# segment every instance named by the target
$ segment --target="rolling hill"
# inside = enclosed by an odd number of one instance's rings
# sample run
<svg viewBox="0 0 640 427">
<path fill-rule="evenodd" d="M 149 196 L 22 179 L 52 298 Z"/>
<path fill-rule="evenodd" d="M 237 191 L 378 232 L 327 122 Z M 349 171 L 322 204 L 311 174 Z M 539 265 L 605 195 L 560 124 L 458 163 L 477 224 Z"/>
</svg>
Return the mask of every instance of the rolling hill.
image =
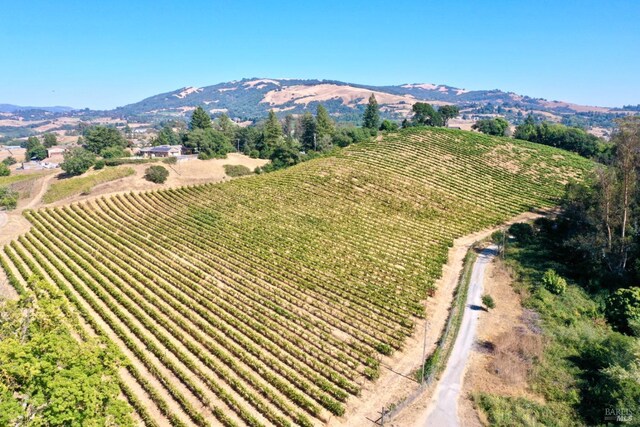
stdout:
<svg viewBox="0 0 640 427">
<path fill-rule="evenodd" d="M 346 118 L 352 115 L 360 115 L 369 96 L 374 92 L 385 117 L 402 118 L 409 114 L 414 103 L 420 101 L 427 101 L 437 105 L 450 104 L 476 108 L 489 105 L 506 109 L 511 108 L 521 111 L 537 111 L 560 115 L 589 112 L 608 113 L 610 108 L 582 106 L 565 102 L 549 101 L 497 90 L 466 90 L 445 85 L 427 84 L 407 84 L 392 86 L 375 86 L 355 84 L 329 80 L 312 80 L 254 78 L 218 84 L 200 88 L 188 87 L 150 97 L 136 103 L 117 108 L 112 112 L 124 116 L 142 116 L 183 115 L 198 105 L 205 106 L 213 115 L 224 111 L 234 118 L 253 119 L 264 117 L 270 108 L 277 112 L 299 114 L 307 110 L 314 110 L 318 103 L 325 105 L 332 114 Z"/>
<path fill-rule="evenodd" d="M 456 238 L 498 223 L 533 208 L 553 206 L 568 179 L 580 179 L 592 163 L 576 155 L 546 146 L 448 129 L 413 129 L 383 136 L 382 140 L 350 146 L 330 157 L 318 158 L 281 171 L 223 183 L 113 196 L 64 207 L 25 212 L 33 229 L 1 250 L 0 261 L 12 285 L 24 294 L 29 276 L 38 274 L 63 292 L 87 328 L 116 344 L 128 359 L 120 386 L 146 425 L 322 425 L 333 416 L 342 416 L 358 395 L 364 381 L 374 380 L 387 356 L 403 349 L 405 338 L 413 333 L 416 318 L 428 316 L 424 306 L 447 259 L 447 249 Z"/>
</svg>

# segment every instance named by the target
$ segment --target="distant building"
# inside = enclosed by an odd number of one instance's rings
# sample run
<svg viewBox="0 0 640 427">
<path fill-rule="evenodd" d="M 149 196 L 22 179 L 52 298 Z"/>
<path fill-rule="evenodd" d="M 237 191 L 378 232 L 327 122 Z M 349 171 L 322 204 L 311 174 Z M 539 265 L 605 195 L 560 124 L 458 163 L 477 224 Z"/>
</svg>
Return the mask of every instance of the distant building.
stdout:
<svg viewBox="0 0 640 427">
<path fill-rule="evenodd" d="M 140 149 L 139 155 L 149 157 L 163 157 L 180 156 L 182 153 L 182 145 L 160 145 L 162 146 L 149 147 Z"/>
<path fill-rule="evenodd" d="M 68 147 L 56 146 L 48 148 L 47 149 L 47 158 L 51 158 L 55 156 L 63 156 L 64 153 Z"/>
</svg>

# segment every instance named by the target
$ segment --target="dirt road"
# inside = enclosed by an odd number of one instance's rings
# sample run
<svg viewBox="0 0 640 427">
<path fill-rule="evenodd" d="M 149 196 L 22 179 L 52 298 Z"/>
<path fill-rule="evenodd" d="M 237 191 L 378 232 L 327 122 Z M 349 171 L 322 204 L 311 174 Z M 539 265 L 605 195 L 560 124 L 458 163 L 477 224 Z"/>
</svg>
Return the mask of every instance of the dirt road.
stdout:
<svg viewBox="0 0 640 427">
<path fill-rule="evenodd" d="M 485 267 L 497 253 L 497 247 L 492 245 L 481 252 L 473 267 L 465 309 L 460 329 L 443 375 L 438 384 L 424 415 L 415 426 L 459 426 L 458 403 L 466 366 L 468 361 L 470 352 L 476 337 L 476 331 L 479 314 L 482 310 L 481 296 L 482 297 Z"/>
</svg>

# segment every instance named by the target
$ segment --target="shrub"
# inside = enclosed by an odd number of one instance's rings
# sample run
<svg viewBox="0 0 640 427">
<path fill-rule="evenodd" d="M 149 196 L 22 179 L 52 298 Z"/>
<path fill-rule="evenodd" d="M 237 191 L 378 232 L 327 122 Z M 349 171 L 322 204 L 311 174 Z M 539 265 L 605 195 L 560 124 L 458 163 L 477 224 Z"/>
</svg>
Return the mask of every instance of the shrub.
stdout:
<svg viewBox="0 0 640 427">
<path fill-rule="evenodd" d="M 249 175 L 253 173 L 249 168 L 243 165 L 223 165 L 226 174 L 231 177 L 235 177 Z"/>
<path fill-rule="evenodd" d="M 103 160 L 97 160 L 94 165 L 94 169 L 97 170 L 103 169 L 105 166 L 105 161 Z"/>
<path fill-rule="evenodd" d="M 6 158 L 1 162 L 7 166 L 10 166 L 17 163 L 17 160 L 12 156 L 10 156 Z"/>
<path fill-rule="evenodd" d="M 552 269 L 548 269 L 543 276 L 542 283 L 545 288 L 550 292 L 559 295 L 565 292 L 567 285 L 566 280 L 559 275 L 558 275 L 556 271 Z"/>
<path fill-rule="evenodd" d="M 382 343 L 378 343 L 375 347 L 378 352 L 384 355 L 390 355 L 392 352 L 392 348 L 389 344 L 380 342 Z"/>
<path fill-rule="evenodd" d="M 160 184 L 165 182 L 169 175 L 169 171 L 165 167 L 157 165 L 155 165 L 147 168 L 145 172 L 144 178 L 149 181 Z"/>
<path fill-rule="evenodd" d="M 380 126 L 379 130 L 384 131 L 396 131 L 400 128 L 399 127 L 398 123 L 392 121 L 387 119 L 383 120 Z"/>
<path fill-rule="evenodd" d="M 9 176 L 11 172 L 9 168 L 6 164 L 2 163 L 0 163 L 0 176 Z"/>
<path fill-rule="evenodd" d="M 100 155 L 105 159 L 113 159 L 118 158 L 129 157 L 129 152 L 125 151 L 123 147 L 119 146 L 110 146 L 104 148 L 100 151 Z"/>
<path fill-rule="evenodd" d="M 487 294 L 486 294 L 482 296 L 482 302 L 483 304 L 488 310 L 491 309 L 495 308 L 495 304 L 494 300 L 491 295 Z"/>
<path fill-rule="evenodd" d="M 607 303 L 607 316 L 610 322 L 619 330 L 626 333 L 631 333 L 638 334 L 637 326 L 640 321 L 640 287 L 634 287 L 632 288 L 625 288 L 619 289 L 608 298 Z"/>
<path fill-rule="evenodd" d="M 7 210 L 11 210 L 16 208 L 18 199 L 18 193 L 14 191 L 7 187 L 0 187 L 0 206 Z"/>
</svg>

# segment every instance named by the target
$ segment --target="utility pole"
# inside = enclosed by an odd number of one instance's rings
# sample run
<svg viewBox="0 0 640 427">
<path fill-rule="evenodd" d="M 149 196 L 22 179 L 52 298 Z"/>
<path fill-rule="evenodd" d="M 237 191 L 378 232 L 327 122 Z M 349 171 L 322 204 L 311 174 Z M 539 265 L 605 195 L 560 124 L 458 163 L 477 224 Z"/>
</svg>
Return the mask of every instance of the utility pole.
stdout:
<svg viewBox="0 0 640 427">
<path fill-rule="evenodd" d="M 239 139 L 240 138 L 236 139 L 237 145 L 237 150 L 238 154 L 240 152 L 239 147 Z"/>
<path fill-rule="evenodd" d="M 424 328 L 424 332 L 423 349 L 421 363 L 421 377 L 422 375 L 421 382 L 420 381 L 422 387 L 423 386 L 425 381 L 425 370 L 424 372 L 426 362 L 425 359 L 426 355 L 427 337 L 427 321 L 425 318 Z"/>
</svg>

